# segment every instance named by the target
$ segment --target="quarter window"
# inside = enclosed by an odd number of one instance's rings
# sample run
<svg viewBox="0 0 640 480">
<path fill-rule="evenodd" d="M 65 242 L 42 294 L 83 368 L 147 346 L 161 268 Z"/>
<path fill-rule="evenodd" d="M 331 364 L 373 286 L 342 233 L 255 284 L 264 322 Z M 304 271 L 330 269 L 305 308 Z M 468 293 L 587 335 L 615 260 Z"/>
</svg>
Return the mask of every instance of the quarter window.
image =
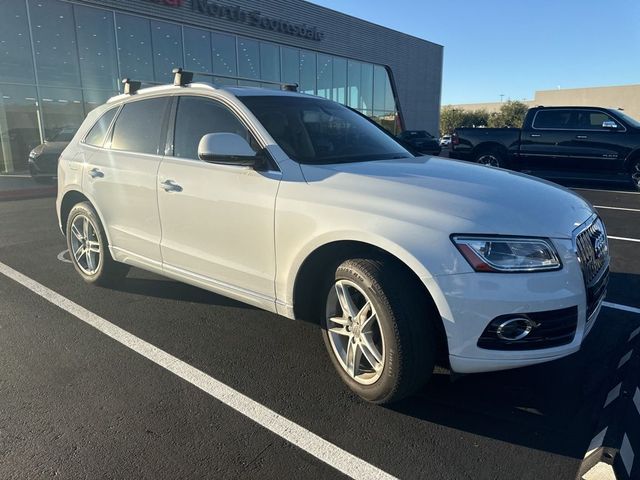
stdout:
<svg viewBox="0 0 640 480">
<path fill-rule="evenodd" d="M 574 129 L 575 127 L 574 123 L 572 120 L 572 110 L 539 110 L 535 117 L 533 127 L 539 129 Z"/>
<path fill-rule="evenodd" d="M 117 111 L 117 108 L 113 108 L 102 115 L 89 132 L 85 139 L 85 143 L 93 146 L 102 147 L 109 127 Z"/>
<path fill-rule="evenodd" d="M 165 111 L 168 100 L 164 98 L 154 98 L 125 104 L 115 123 L 111 145 L 111 149 L 129 151 L 138 153 L 153 154 L 158 154 L 160 140 Z"/>
<path fill-rule="evenodd" d="M 217 102 L 205 98 L 184 96 L 179 99 L 176 118 L 174 144 L 174 157 L 197 159 L 198 155 L 197 151 L 199 142 L 204 135 L 211 133 L 235 133 L 252 142 L 249 132 L 233 113 L 229 109 Z"/>
</svg>

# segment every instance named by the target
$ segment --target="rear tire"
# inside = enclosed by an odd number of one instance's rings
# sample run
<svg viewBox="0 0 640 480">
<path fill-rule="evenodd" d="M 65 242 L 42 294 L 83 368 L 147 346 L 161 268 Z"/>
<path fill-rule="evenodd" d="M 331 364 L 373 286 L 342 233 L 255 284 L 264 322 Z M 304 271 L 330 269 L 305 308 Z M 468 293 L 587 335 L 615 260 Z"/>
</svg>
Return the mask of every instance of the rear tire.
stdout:
<svg viewBox="0 0 640 480">
<path fill-rule="evenodd" d="M 326 347 L 338 374 L 351 390 L 365 400 L 377 404 L 387 404 L 395 402 L 413 393 L 426 383 L 433 371 L 436 357 L 436 335 L 434 324 L 436 312 L 432 311 L 422 290 L 395 263 L 384 260 L 362 259 L 350 259 L 340 264 L 325 284 L 324 290 L 326 302 L 322 323 L 322 332 Z"/>
<path fill-rule="evenodd" d="M 495 167 L 500 168 L 506 168 L 506 160 L 504 154 L 497 148 L 491 148 L 489 149 L 483 150 L 476 154 L 474 159 L 476 163 L 483 165 Z"/>
<path fill-rule="evenodd" d="M 630 178 L 636 190 L 640 191 L 640 159 L 636 159 L 632 164 L 630 171 Z"/>
<path fill-rule="evenodd" d="M 66 228 L 67 245 L 72 263 L 85 282 L 102 286 L 108 286 L 122 280 L 127 274 L 130 266 L 114 261 L 110 254 L 106 235 L 103 227 L 95 210 L 89 202 L 82 202 L 75 205 L 71 210 L 68 216 Z"/>
</svg>

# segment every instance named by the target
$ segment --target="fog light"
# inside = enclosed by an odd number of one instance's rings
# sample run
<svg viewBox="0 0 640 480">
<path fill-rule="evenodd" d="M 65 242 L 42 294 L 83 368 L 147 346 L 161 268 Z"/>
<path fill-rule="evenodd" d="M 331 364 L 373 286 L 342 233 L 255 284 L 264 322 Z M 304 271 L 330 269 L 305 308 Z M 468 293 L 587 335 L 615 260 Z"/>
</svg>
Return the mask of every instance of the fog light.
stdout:
<svg viewBox="0 0 640 480">
<path fill-rule="evenodd" d="M 503 322 L 497 327 L 496 334 L 500 339 L 510 341 L 516 341 L 525 338 L 537 325 L 535 322 L 527 318 L 520 317 L 516 318 L 513 318 Z"/>
</svg>

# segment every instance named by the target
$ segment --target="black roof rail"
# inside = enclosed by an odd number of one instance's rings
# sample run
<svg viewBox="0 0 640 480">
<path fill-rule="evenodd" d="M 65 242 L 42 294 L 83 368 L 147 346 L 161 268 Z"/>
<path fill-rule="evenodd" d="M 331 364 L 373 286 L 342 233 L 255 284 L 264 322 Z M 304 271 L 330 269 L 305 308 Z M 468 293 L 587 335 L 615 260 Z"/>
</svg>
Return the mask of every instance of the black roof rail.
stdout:
<svg viewBox="0 0 640 480">
<path fill-rule="evenodd" d="M 282 91 L 298 92 L 298 83 L 286 83 L 273 81 L 250 79 L 252 78 L 230 76 L 205 72 L 194 72 L 185 70 L 180 67 L 178 67 L 171 70 L 174 75 L 174 80 L 173 85 L 183 87 L 193 82 L 194 75 L 214 78 L 214 83 L 216 78 L 243 81 L 264 84 L 279 85 Z"/>
<path fill-rule="evenodd" d="M 128 78 L 123 78 L 122 82 L 124 86 L 124 94 L 130 95 L 134 95 L 141 87 L 142 86 L 142 82 L 138 81 L 134 81 Z"/>
</svg>

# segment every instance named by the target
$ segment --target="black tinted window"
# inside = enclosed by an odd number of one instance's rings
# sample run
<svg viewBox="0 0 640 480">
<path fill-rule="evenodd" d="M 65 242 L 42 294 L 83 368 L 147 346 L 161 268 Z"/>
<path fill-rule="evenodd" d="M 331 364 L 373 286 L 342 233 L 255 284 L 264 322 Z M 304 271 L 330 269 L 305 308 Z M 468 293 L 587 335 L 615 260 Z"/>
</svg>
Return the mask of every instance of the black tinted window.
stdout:
<svg viewBox="0 0 640 480">
<path fill-rule="evenodd" d="M 572 121 L 573 113 L 571 110 L 541 110 L 536 114 L 533 127 L 540 129 L 548 128 L 559 129 L 569 129 L 576 128 Z"/>
<path fill-rule="evenodd" d="M 94 125 L 87 135 L 85 139 L 85 143 L 95 146 L 102 147 L 109 127 L 117 111 L 117 108 L 113 108 L 102 115 L 98 121 Z"/>
<path fill-rule="evenodd" d="M 351 162 L 403 158 L 409 158 L 413 156 L 395 140 L 370 121 L 357 113 L 337 103 L 312 97 L 284 96 L 244 96 L 240 98 L 254 114 L 281 148 L 293 159 L 299 162 L 313 164 Z"/>
<path fill-rule="evenodd" d="M 603 122 L 608 121 L 612 121 L 618 124 L 615 120 L 608 115 L 602 112 L 596 111 L 583 111 L 577 111 L 577 119 L 578 128 L 583 129 L 603 130 Z"/>
<path fill-rule="evenodd" d="M 167 98 L 154 98 L 125 104 L 115 123 L 112 140 L 111 148 L 117 150 L 123 150 L 140 153 L 153 154 L 158 154 L 158 149 L 167 102 Z"/>
<path fill-rule="evenodd" d="M 197 149 L 201 138 L 208 133 L 234 133 L 239 135 L 251 142 L 248 131 L 232 112 L 219 103 L 205 98 L 184 96 L 179 98 L 175 127 L 174 150 L 174 156 L 183 158 L 198 159 Z"/>
</svg>

